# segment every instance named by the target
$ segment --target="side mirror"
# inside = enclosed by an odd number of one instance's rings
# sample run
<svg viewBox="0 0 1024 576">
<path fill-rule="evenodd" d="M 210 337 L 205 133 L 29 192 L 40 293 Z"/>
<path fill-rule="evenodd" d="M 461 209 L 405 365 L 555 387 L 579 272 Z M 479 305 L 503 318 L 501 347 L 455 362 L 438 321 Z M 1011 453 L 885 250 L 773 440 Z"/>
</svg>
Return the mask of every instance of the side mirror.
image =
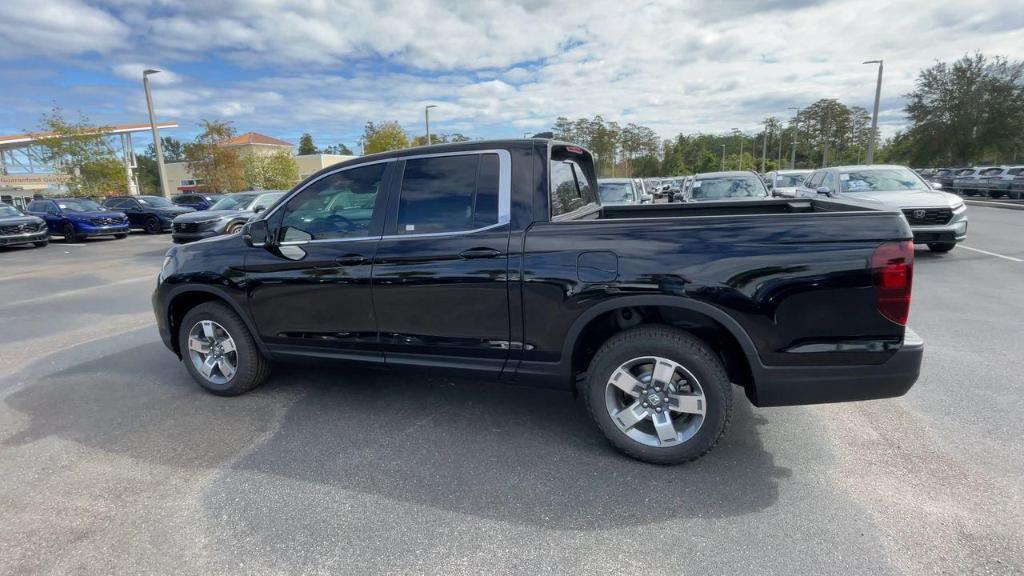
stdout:
<svg viewBox="0 0 1024 576">
<path fill-rule="evenodd" d="M 939 182 L 931 182 L 930 184 L 932 189 L 936 189 L 937 190 L 942 189 L 942 184 Z"/>
<path fill-rule="evenodd" d="M 820 195 L 831 196 L 831 190 L 829 187 L 825 186 L 821 186 L 817 188 L 816 189 L 816 193 Z"/>
<path fill-rule="evenodd" d="M 243 240 L 248 246 L 255 247 L 264 247 L 268 245 L 269 237 L 269 229 L 266 220 L 257 220 L 246 223 L 243 227 L 242 232 Z"/>
<path fill-rule="evenodd" d="M 266 206 L 261 206 L 256 206 L 253 208 L 253 212 L 256 213 L 258 213 L 264 211 L 266 208 Z"/>
</svg>

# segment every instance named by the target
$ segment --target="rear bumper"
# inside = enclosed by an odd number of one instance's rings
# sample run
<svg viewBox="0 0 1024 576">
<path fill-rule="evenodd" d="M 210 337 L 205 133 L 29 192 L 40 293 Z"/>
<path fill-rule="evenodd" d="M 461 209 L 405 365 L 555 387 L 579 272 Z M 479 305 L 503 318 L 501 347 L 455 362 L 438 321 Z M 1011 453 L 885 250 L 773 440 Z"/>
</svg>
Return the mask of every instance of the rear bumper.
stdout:
<svg viewBox="0 0 1024 576">
<path fill-rule="evenodd" d="M 758 406 L 776 406 L 830 403 L 898 397 L 906 393 L 918 379 L 923 358 L 924 346 L 923 340 L 908 327 L 905 332 L 903 345 L 887 362 L 876 365 L 775 367 L 763 367 L 755 377 L 755 385 L 746 390 L 752 403 Z"/>
</svg>

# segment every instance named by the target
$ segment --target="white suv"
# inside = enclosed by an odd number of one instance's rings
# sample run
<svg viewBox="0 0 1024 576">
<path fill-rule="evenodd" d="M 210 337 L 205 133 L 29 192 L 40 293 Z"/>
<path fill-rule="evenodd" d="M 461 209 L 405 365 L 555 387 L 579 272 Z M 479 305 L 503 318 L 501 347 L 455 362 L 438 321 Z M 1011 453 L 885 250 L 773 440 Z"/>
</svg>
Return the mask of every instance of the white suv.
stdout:
<svg viewBox="0 0 1024 576">
<path fill-rule="evenodd" d="M 965 205 L 959 196 L 935 189 L 909 168 L 895 165 L 857 165 L 831 167 L 815 171 L 806 179 L 797 196 L 825 195 L 840 199 L 845 202 L 876 208 L 881 207 L 901 210 L 914 233 L 914 243 L 927 245 L 932 251 L 947 252 L 966 237 L 968 223 Z"/>
</svg>

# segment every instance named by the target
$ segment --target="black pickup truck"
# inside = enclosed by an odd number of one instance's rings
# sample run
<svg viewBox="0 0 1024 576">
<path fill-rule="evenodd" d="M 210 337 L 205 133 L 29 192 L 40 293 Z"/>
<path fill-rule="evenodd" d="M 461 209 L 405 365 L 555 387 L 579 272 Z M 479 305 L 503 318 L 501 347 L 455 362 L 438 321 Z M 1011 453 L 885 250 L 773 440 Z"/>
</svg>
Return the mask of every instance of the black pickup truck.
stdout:
<svg viewBox="0 0 1024 576">
<path fill-rule="evenodd" d="M 615 446 L 633 457 L 656 463 L 681 463 L 706 453 L 723 434 L 731 417 L 734 384 L 758 407 L 886 398 L 904 394 L 918 378 L 924 343 L 907 327 L 913 264 L 912 232 L 902 215 L 818 198 L 639 206 L 600 206 L 592 155 L 580 147 L 544 138 L 421 147 L 362 157 L 324 169 L 302 182 L 237 234 L 172 248 L 166 255 L 153 300 L 160 335 L 199 384 L 214 394 L 235 396 L 266 380 L 272 360 L 329 359 L 463 370 L 484 378 L 578 391 L 599 429 Z"/>
</svg>

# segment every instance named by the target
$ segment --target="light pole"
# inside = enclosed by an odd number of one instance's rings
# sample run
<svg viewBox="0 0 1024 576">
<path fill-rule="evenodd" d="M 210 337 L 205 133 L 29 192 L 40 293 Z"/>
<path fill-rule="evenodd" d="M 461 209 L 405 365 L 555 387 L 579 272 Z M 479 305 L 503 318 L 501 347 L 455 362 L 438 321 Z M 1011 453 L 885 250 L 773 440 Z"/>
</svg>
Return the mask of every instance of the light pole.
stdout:
<svg viewBox="0 0 1024 576">
<path fill-rule="evenodd" d="M 788 109 L 796 110 L 796 114 L 794 119 L 793 136 L 790 169 L 795 169 L 795 161 L 796 155 L 797 139 L 799 120 L 799 115 L 802 108 L 796 107 L 788 107 Z"/>
<path fill-rule="evenodd" d="M 739 137 L 740 145 L 739 144 L 738 170 L 742 170 L 743 160 L 742 151 L 743 153 L 743 136 L 741 131 L 737 128 L 733 128 L 732 131 L 734 136 Z"/>
<path fill-rule="evenodd" d="M 426 146 L 431 144 L 430 130 L 429 121 L 429 110 L 438 106 L 433 104 L 425 106 L 425 119 L 426 141 Z"/>
<path fill-rule="evenodd" d="M 726 145 L 722 143 L 721 147 L 722 151 L 721 170 L 724 171 L 725 169 L 725 155 Z"/>
<path fill-rule="evenodd" d="M 873 164 L 875 143 L 877 136 L 877 124 L 879 109 L 880 95 L 883 73 L 883 60 L 871 60 L 863 62 L 863 64 L 878 64 L 878 72 L 871 128 L 867 153 L 867 164 Z"/>
<path fill-rule="evenodd" d="M 159 70 L 151 69 L 147 69 L 143 71 L 143 82 L 151 127 L 154 144 L 154 149 L 157 162 L 159 180 L 161 194 L 166 198 L 170 198 L 169 192 L 166 188 L 165 181 L 165 172 L 161 142 L 155 117 L 148 76 L 160 72 Z"/>
<path fill-rule="evenodd" d="M 761 172 L 764 173 L 765 172 L 767 148 L 768 130 L 768 124 L 767 119 L 765 123 L 765 128 L 763 132 L 762 139 L 762 155 Z"/>
</svg>

